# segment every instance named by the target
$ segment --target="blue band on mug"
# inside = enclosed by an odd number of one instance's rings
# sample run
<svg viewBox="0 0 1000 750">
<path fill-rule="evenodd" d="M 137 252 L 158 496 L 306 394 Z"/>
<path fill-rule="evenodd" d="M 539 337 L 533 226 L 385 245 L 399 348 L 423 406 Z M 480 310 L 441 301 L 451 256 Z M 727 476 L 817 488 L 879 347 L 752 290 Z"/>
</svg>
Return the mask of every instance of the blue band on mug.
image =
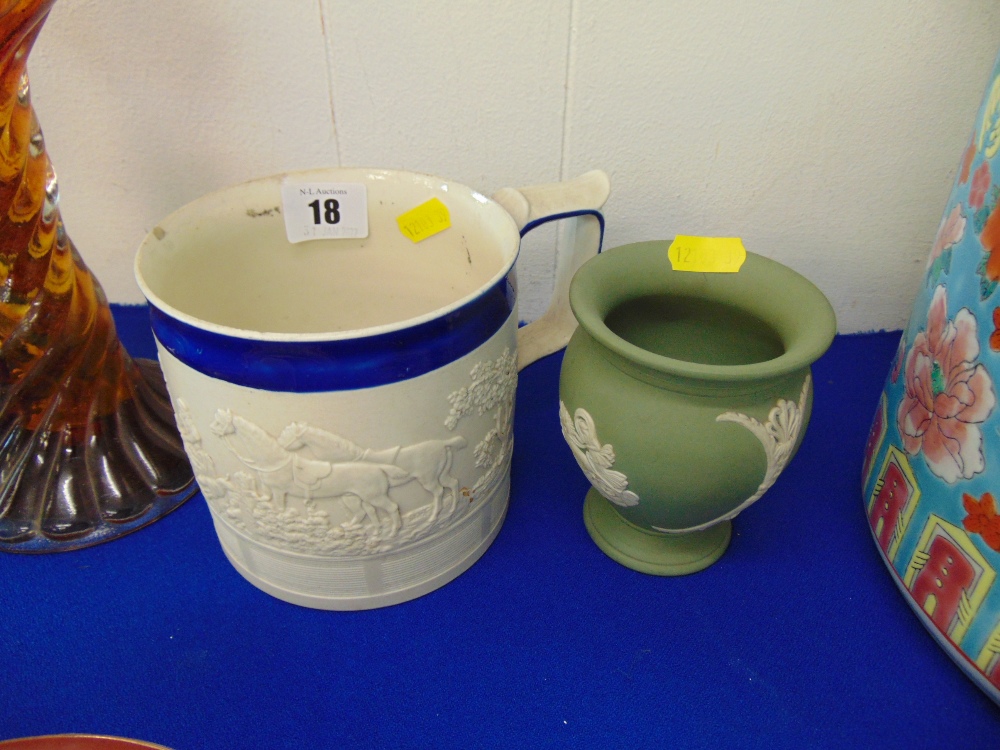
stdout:
<svg viewBox="0 0 1000 750">
<path fill-rule="evenodd" d="M 342 340 L 308 342 L 255 340 L 206 331 L 171 317 L 154 306 L 150 307 L 152 329 L 160 344 L 181 362 L 205 375 L 239 385 L 265 390 L 301 393 L 359 389 L 399 382 L 431 372 L 471 352 L 491 338 L 509 318 L 514 308 L 514 293 L 506 277 L 476 298 L 452 312 L 424 323 L 383 334 Z"/>
</svg>

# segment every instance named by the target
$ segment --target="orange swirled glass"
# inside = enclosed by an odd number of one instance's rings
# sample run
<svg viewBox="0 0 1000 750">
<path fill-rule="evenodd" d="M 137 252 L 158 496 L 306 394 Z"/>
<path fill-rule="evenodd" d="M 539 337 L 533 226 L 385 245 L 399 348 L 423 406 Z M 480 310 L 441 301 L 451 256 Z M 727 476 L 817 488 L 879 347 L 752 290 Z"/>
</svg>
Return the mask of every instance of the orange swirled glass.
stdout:
<svg viewBox="0 0 1000 750">
<path fill-rule="evenodd" d="M 158 366 L 147 360 L 132 360 L 121 346 L 105 295 L 66 233 L 59 210 L 58 185 L 31 100 L 26 67 L 29 52 L 55 0 L 0 0 L 0 551 L 44 552 L 86 546 L 138 529 L 182 503 L 195 489 Z"/>
</svg>

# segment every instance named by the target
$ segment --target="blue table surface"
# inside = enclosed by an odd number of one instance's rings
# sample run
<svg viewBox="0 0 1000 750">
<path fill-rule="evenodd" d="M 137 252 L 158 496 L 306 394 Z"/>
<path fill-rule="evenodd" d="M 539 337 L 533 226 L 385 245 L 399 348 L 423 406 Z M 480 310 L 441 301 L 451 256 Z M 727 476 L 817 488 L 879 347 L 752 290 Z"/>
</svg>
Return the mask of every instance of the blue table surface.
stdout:
<svg viewBox="0 0 1000 750">
<path fill-rule="evenodd" d="M 522 371 L 517 402 L 511 506 L 502 533 L 480 561 L 455 581 L 420 599 L 386 609 L 351 613 L 314 611 L 277 601 L 246 583 L 224 559 L 200 494 L 154 525 L 119 540 L 80 551 L 40 556 L 0 554 L 0 738 L 64 732 L 95 732 L 139 738 L 182 750 L 197 748 L 764 747 L 995 748 L 1000 746 L 1000 710 L 955 667 L 913 615 L 884 568 L 866 525 L 859 476 L 865 439 L 899 333 L 840 336 L 814 368 L 816 407 L 798 456 L 766 496 L 736 519 L 731 547 L 717 564 L 693 576 L 661 579 L 630 571 L 604 556 L 589 539 L 581 519 L 582 501 L 588 485 L 559 434 L 557 385 L 561 354 L 551 356 Z M 154 356 L 145 308 L 115 307 L 121 338 L 135 356 Z"/>
</svg>

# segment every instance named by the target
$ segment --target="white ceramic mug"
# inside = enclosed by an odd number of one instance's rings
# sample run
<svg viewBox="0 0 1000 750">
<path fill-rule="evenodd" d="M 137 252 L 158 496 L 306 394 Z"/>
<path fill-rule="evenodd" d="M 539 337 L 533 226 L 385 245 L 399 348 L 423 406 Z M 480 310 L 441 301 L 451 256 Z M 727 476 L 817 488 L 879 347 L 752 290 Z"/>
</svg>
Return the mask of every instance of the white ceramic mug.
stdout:
<svg viewBox="0 0 1000 750">
<path fill-rule="evenodd" d="M 204 196 L 164 219 L 143 241 L 134 264 L 137 281 L 148 300 L 161 363 L 179 427 L 225 554 L 242 576 L 266 592 L 292 603 L 327 609 L 365 609 L 409 600 L 445 584 L 475 563 L 499 532 L 508 504 L 514 398 L 518 368 L 565 345 L 576 324 L 566 302 L 569 282 L 577 267 L 598 251 L 603 222 L 598 212 L 610 191 L 606 174 L 595 170 L 569 182 L 499 192 L 492 200 L 464 186 L 440 178 L 398 171 L 332 169 L 273 176 Z M 365 185 L 368 237 L 288 242 L 282 185 Z M 521 232 L 552 218 L 570 218 L 550 310 L 534 324 L 518 329 L 514 269 Z M 434 197 L 447 206 L 451 227 L 416 243 L 402 232 L 397 218 Z M 323 194 L 311 207 L 317 223 L 340 217 Z"/>
</svg>

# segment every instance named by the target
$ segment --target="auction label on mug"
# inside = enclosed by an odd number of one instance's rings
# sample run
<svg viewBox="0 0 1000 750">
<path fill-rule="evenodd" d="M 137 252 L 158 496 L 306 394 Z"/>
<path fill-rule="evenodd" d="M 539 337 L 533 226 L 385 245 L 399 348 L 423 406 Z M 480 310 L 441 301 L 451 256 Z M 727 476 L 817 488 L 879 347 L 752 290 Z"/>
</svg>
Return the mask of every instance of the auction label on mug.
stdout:
<svg viewBox="0 0 1000 750">
<path fill-rule="evenodd" d="M 335 238 L 364 238 L 368 236 L 367 187 L 362 183 L 341 183 L 299 182 L 286 179 L 281 185 L 282 209 L 288 242 L 295 243 L 316 239 Z"/>
<path fill-rule="evenodd" d="M 674 271 L 681 271 L 720 273 L 734 273 L 739 271 L 746 258 L 746 251 L 740 238 L 722 238 L 687 236 L 677 235 L 668 249 L 668 257 Z"/>
</svg>

